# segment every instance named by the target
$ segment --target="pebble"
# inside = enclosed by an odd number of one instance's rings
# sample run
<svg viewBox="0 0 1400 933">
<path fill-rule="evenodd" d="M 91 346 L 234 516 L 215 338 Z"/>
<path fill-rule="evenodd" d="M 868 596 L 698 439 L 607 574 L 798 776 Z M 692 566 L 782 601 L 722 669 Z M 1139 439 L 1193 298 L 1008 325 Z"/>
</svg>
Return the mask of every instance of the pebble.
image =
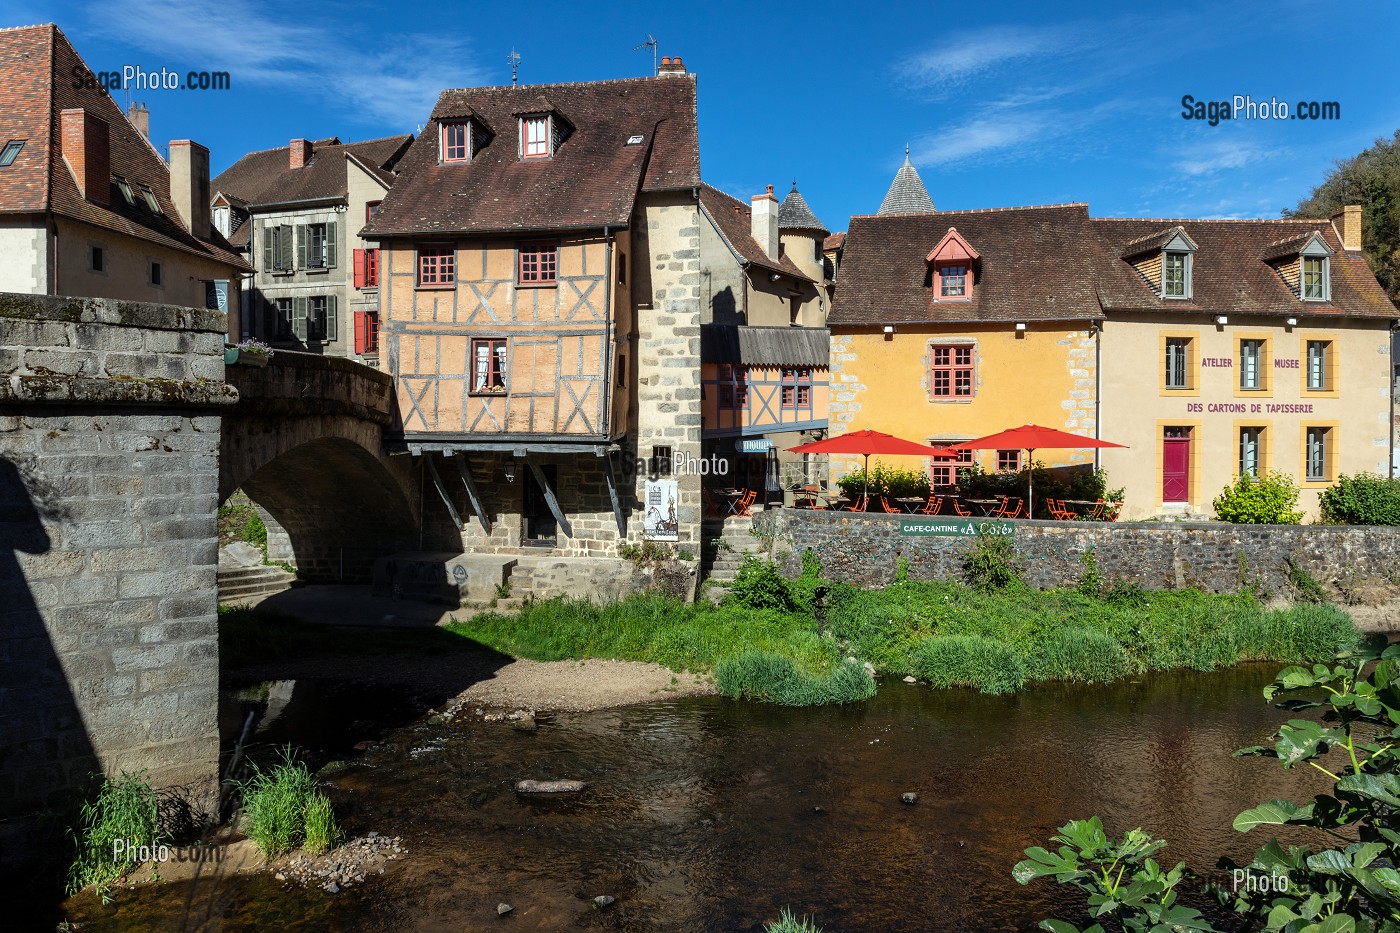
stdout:
<svg viewBox="0 0 1400 933">
<path fill-rule="evenodd" d="M 520 780 L 515 786 L 516 792 L 529 794 L 536 793 L 544 794 L 559 793 L 574 793 L 582 791 L 586 786 L 585 782 L 574 780 L 538 781 L 532 780 Z"/>
<path fill-rule="evenodd" d="M 917 803 L 918 795 L 912 792 L 906 792 L 901 795 L 901 801 L 905 804 L 911 805 Z"/>
<path fill-rule="evenodd" d="M 306 885 L 316 885 L 333 894 L 353 884 L 362 884 L 367 875 L 383 874 L 386 861 L 403 857 L 399 837 L 385 837 L 374 831 L 361 838 L 353 838 L 332 852 L 320 857 L 298 855 L 289 862 L 285 871 L 278 871 L 275 876 L 278 881 L 291 880 Z"/>
<path fill-rule="evenodd" d="M 503 916 L 513 911 L 514 909 L 513 905 L 503 902 L 497 905 L 497 910 L 498 916 Z"/>
<path fill-rule="evenodd" d="M 916 684 L 918 679 L 911 675 L 908 675 L 903 678 L 903 682 L 909 684 Z"/>
<path fill-rule="evenodd" d="M 341 888 L 334 882 L 330 882 L 323 886 L 324 890 L 331 894 L 338 894 Z"/>
<path fill-rule="evenodd" d="M 535 718 L 523 718 L 513 722 L 513 728 L 517 731 L 527 733 L 533 733 L 537 731 L 537 724 Z"/>
<path fill-rule="evenodd" d="M 601 895 L 594 898 L 593 902 L 597 908 L 605 908 L 615 903 L 615 898 L 608 895 Z"/>
</svg>

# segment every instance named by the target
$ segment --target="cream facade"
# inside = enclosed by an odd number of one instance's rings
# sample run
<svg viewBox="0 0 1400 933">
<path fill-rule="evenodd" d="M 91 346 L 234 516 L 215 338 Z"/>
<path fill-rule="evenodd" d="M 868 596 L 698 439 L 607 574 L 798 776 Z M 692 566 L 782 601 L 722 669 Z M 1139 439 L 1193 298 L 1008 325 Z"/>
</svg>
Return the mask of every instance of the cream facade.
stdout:
<svg viewBox="0 0 1400 933">
<path fill-rule="evenodd" d="M 1286 472 L 1301 488 L 1299 507 L 1310 521 L 1318 518 L 1318 495 L 1339 477 L 1364 471 L 1387 475 L 1391 452 L 1390 326 L 1385 320 L 1311 320 L 1291 326 L 1282 318 L 1227 315 L 1223 326 L 1205 315 L 1165 321 L 1159 316 L 1116 316 L 1105 323 L 1103 329 L 1101 436 L 1130 448 L 1102 450 L 1101 460 L 1114 485 L 1126 488 L 1122 518 L 1213 517 L 1212 500 L 1242 473 Z M 1183 373 L 1168 373 L 1169 353 L 1180 359 L 1185 354 Z"/>
</svg>

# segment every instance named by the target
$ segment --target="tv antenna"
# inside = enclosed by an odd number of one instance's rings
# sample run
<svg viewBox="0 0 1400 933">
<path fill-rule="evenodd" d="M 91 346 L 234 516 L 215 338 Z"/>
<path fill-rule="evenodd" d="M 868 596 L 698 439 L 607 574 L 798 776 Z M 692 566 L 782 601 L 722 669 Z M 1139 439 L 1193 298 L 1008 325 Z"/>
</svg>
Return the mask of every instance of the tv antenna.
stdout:
<svg viewBox="0 0 1400 933">
<path fill-rule="evenodd" d="M 521 56 L 513 47 L 507 59 L 511 67 L 512 75 L 512 86 L 518 86 L 518 74 L 519 64 L 521 60 Z"/>
<path fill-rule="evenodd" d="M 633 47 L 632 51 L 639 51 L 645 48 L 650 48 L 653 56 L 653 74 L 655 77 L 658 73 L 657 60 L 657 50 L 658 42 L 652 34 L 647 34 L 647 41 Z"/>
</svg>

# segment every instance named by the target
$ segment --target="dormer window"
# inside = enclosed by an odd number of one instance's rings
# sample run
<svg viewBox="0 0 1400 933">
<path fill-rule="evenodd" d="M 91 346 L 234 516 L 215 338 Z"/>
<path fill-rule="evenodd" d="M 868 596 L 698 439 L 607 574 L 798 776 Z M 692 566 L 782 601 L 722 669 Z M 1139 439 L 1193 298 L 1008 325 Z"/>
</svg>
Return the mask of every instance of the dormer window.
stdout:
<svg viewBox="0 0 1400 933">
<path fill-rule="evenodd" d="M 471 130 L 469 121 L 456 121 L 445 123 L 441 126 L 440 148 L 440 160 L 445 163 L 452 162 L 466 162 L 471 160 Z"/>
<path fill-rule="evenodd" d="M 1162 298 L 1189 298 L 1191 294 L 1190 283 L 1191 254 L 1186 252 L 1165 252 L 1163 258 L 1162 285 Z"/>
<path fill-rule="evenodd" d="M 1328 261 L 1326 256 L 1302 256 L 1301 283 L 1301 299 L 1306 300 L 1327 301 L 1330 297 L 1330 287 Z"/>
<path fill-rule="evenodd" d="M 523 159 L 548 158 L 552 156 L 551 145 L 550 114 L 535 114 L 521 117 L 521 150 Z"/>
<path fill-rule="evenodd" d="M 930 279 L 932 298 L 936 301 L 964 301 L 970 299 L 973 285 L 973 263 L 980 259 L 980 255 L 954 228 L 950 228 L 938 245 L 928 254 L 927 261 L 931 264 Z"/>
</svg>

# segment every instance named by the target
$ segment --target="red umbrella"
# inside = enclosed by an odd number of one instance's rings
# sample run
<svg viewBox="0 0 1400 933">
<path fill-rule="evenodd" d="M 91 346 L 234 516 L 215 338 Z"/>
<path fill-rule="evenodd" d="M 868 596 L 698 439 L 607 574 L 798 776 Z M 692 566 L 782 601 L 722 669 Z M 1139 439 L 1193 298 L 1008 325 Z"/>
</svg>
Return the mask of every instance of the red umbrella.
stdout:
<svg viewBox="0 0 1400 933">
<path fill-rule="evenodd" d="M 944 448 L 937 448 L 867 429 L 847 433 L 790 448 L 790 452 L 811 453 L 839 453 L 864 455 L 865 461 L 864 475 L 865 479 L 864 495 L 868 497 L 868 461 L 871 454 L 896 455 L 915 455 L 954 460 L 958 455 Z"/>
<path fill-rule="evenodd" d="M 1029 424 L 973 440 L 950 445 L 951 449 L 1026 449 L 1028 454 L 1028 517 L 1033 517 L 1033 451 L 1039 449 L 1123 448 L 1127 446 L 1050 428 Z"/>
</svg>

